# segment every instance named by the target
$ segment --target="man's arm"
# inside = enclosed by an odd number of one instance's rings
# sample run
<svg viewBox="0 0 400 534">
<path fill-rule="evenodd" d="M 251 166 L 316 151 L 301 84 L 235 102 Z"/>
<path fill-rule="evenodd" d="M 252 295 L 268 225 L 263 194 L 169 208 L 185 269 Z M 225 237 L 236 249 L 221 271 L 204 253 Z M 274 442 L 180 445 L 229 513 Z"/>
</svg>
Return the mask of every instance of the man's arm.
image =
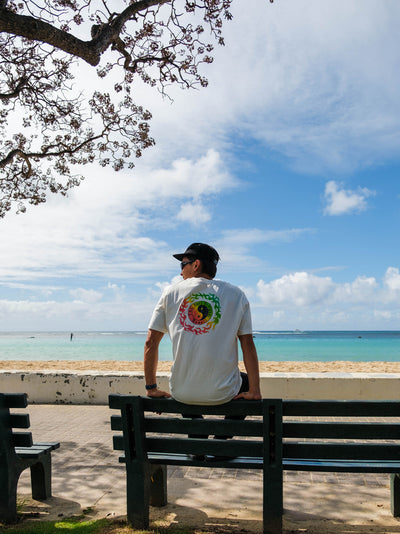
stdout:
<svg viewBox="0 0 400 534">
<path fill-rule="evenodd" d="M 156 384 L 156 374 L 158 362 L 158 350 L 160 342 L 164 334 L 159 331 L 149 329 L 145 343 L 144 352 L 144 365 L 145 385 L 151 385 Z M 146 390 L 146 395 L 150 397 L 171 397 L 170 394 L 155 387 L 154 389 Z"/>
<path fill-rule="evenodd" d="M 244 392 L 236 396 L 235 399 L 242 398 L 249 400 L 258 400 L 262 398 L 260 387 L 260 382 L 258 358 L 257 353 L 252 334 L 245 334 L 247 335 L 238 336 L 243 354 L 243 359 L 249 382 L 249 392 Z"/>
</svg>

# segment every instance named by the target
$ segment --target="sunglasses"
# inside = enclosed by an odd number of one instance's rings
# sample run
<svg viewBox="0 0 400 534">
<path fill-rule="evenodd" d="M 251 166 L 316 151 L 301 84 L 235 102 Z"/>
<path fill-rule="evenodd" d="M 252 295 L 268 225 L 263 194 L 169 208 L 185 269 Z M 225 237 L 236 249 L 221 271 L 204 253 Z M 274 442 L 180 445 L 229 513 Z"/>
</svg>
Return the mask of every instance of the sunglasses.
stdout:
<svg viewBox="0 0 400 534">
<path fill-rule="evenodd" d="M 182 271 L 183 269 L 187 264 L 191 264 L 195 261 L 197 260 L 191 260 L 189 261 L 182 262 L 180 263 L 181 269 Z"/>
</svg>

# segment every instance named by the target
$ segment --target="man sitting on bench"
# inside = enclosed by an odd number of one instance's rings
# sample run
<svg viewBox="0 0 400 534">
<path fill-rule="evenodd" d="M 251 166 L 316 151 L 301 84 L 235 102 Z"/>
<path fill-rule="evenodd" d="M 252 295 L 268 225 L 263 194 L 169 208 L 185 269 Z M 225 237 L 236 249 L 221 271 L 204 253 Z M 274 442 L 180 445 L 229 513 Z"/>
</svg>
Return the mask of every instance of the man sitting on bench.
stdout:
<svg viewBox="0 0 400 534">
<path fill-rule="evenodd" d="M 156 381 L 159 344 L 165 332 L 169 334 L 172 342 L 173 356 L 173 363 L 170 380 L 170 390 L 173 398 L 185 404 L 200 405 L 218 405 L 240 398 L 251 400 L 261 399 L 258 358 L 252 335 L 252 326 L 249 302 L 241 289 L 221 280 L 214 280 L 220 255 L 213 247 L 202 243 L 192 243 L 184 253 L 174 255 L 181 263 L 181 274 L 183 280 L 165 289 L 153 313 L 150 323 L 144 351 L 144 369 L 147 397 L 170 397 L 170 393 L 158 389 Z M 240 341 L 246 373 L 240 373 L 238 365 L 238 350 L 237 337 Z M 221 439 L 229 436 L 217 436 Z"/>
</svg>

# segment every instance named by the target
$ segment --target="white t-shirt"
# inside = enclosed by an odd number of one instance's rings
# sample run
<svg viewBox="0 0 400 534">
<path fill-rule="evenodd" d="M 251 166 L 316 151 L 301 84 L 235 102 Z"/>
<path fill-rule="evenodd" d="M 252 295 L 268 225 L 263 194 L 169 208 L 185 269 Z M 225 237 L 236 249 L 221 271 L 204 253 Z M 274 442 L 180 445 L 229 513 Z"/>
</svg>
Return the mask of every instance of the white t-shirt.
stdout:
<svg viewBox="0 0 400 534">
<path fill-rule="evenodd" d="M 150 329 L 169 334 L 172 342 L 174 360 L 171 372 L 170 389 L 173 398 L 187 404 L 216 405 L 230 401 L 239 392 L 241 380 L 238 364 L 238 345 L 237 336 L 253 333 L 249 304 L 245 295 L 239 288 L 221 280 L 212 280 L 194 277 L 182 281 L 165 289 L 154 311 L 149 325 Z"/>
</svg>

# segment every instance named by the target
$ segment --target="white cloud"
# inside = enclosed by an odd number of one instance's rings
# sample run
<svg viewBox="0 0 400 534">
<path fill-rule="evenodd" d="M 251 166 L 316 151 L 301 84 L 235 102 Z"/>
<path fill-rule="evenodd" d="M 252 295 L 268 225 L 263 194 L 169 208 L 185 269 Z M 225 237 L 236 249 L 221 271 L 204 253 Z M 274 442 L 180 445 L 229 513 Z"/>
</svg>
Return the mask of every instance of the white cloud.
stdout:
<svg viewBox="0 0 400 534">
<path fill-rule="evenodd" d="M 254 313 L 254 328 L 260 330 L 276 329 L 335 330 L 397 330 L 400 317 L 399 282 L 399 268 L 388 267 L 381 281 L 361 274 L 350 282 L 335 282 L 329 277 L 320 277 L 304 272 L 296 272 L 268 282 L 260 280 L 257 285 L 258 296 L 250 299 Z"/>
<path fill-rule="evenodd" d="M 78 301 L 90 304 L 92 304 L 101 300 L 103 296 L 104 295 L 100 292 L 93 290 L 87 290 L 82 288 L 78 288 L 76 289 L 70 290 L 70 293 L 72 297 Z"/>
<path fill-rule="evenodd" d="M 131 299 L 110 301 L 85 302 L 81 300 L 73 300 L 57 301 L 53 300 L 41 301 L 19 300 L 0 300 L 0 318 L 2 331 L 13 330 L 24 330 L 28 331 L 35 330 L 58 330 L 62 331 L 77 330 L 98 330 L 102 329 L 127 330 L 146 328 L 149 319 L 154 305 L 154 298 L 135 298 L 134 303 Z"/>
<path fill-rule="evenodd" d="M 196 228 L 199 224 L 203 224 L 211 220 L 211 216 L 210 211 L 200 202 L 195 203 L 189 202 L 181 205 L 180 209 L 177 215 L 177 219 L 180 221 L 187 222 Z"/>
<path fill-rule="evenodd" d="M 391 292 L 399 291 L 400 289 L 400 273 L 398 268 L 390 267 L 386 271 L 384 279 L 384 283 Z M 397 294 L 396 299 L 398 296 Z"/>
<path fill-rule="evenodd" d="M 395 314 L 391 311 L 379 310 L 374 310 L 374 317 L 379 320 L 390 320 L 397 316 L 398 318 L 399 314 Z"/>
<path fill-rule="evenodd" d="M 366 198 L 375 194 L 375 192 L 365 188 L 360 188 L 356 191 L 347 190 L 342 188 L 339 184 L 334 181 L 330 181 L 326 183 L 325 192 L 325 199 L 327 204 L 324 210 L 324 214 L 329 215 L 340 215 L 363 211 L 367 209 L 367 205 Z"/>
<path fill-rule="evenodd" d="M 378 306 L 391 300 L 390 293 L 387 289 L 388 273 L 396 272 L 400 276 L 397 269 L 389 268 L 386 273 L 380 285 L 375 278 L 362 275 L 356 277 L 352 282 L 336 283 L 329 277 L 321 277 L 305 272 L 295 272 L 281 277 L 268 283 L 260 280 L 257 285 L 259 297 L 262 303 L 269 307 L 274 307 L 278 304 L 285 308 L 295 307 L 302 308 L 331 306 L 336 307 L 358 306 L 367 303 Z"/>
<path fill-rule="evenodd" d="M 257 285 L 260 298 L 264 305 L 271 306 L 275 306 L 279 304 L 306 307 L 318 304 L 329 297 L 334 288 L 334 284 L 331 278 L 327 277 L 323 278 L 304 272 L 299 272 L 287 275 L 281 278 L 268 283 L 260 280 Z"/>
<path fill-rule="evenodd" d="M 163 198 L 176 197 L 180 198 L 189 197 L 197 198 L 204 195 L 216 194 L 228 188 L 236 187 L 237 183 L 224 167 L 224 164 L 220 154 L 215 149 L 209 149 L 205 156 L 201 156 L 196 160 L 191 160 L 184 158 L 174 160 L 170 168 L 154 170 L 150 173 L 148 178 L 150 182 L 146 184 L 146 195 L 149 196 L 153 194 L 159 195 Z"/>
<path fill-rule="evenodd" d="M 374 297 L 375 293 L 378 288 L 378 283 L 374 277 L 358 276 L 353 282 L 337 285 L 334 296 L 336 301 L 344 303 L 348 301 L 353 303 L 360 302 L 370 302 Z"/>
</svg>

